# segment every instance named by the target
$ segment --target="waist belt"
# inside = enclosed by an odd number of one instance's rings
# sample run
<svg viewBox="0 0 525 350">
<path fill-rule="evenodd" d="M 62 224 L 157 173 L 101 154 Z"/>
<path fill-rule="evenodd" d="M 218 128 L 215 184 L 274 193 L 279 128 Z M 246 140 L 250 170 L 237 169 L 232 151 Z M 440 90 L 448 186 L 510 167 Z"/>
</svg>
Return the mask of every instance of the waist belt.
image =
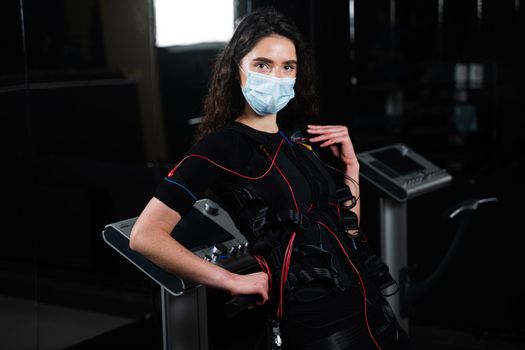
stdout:
<svg viewBox="0 0 525 350">
<path fill-rule="evenodd" d="M 291 346 L 294 348 L 304 350 L 343 350 L 355 348 L 357 349 L 362 347 L 367 344 L 371 344 L 371 340 L 364 327 L 355 326 L 355 327 L 342 330 L 320 339 L 298 346 Z M 396 322 L 388 325 L 383 325 L 374 331 L 376 340 L 384 346 L 389 348 L 393 345 L 399 343 L 399 334 L 400 328 Z"/>
<path fill-rule="evenodd" d="M 345 329 L 332 334 L 328 336 L 307 344 L 302 345 L 301 349 L 308 350 L 342 350 L 347 348 L 353 345 L 360 345 L 363 341 L 365 334 L 365 328 L 356 326 L 357 327 L 349 328 Z"/>
</svg>

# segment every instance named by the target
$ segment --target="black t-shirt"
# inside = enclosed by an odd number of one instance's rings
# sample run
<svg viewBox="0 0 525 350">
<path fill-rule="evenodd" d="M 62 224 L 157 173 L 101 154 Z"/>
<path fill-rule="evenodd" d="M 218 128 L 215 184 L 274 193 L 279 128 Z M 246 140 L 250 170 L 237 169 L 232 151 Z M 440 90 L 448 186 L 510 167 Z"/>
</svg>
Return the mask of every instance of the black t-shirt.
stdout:
<svg viewBox="0 0 525 350">
<path fill-rule="evenodd" d="M 336 191 L 339 185 L 337 175 L 332 173 L 320 162 L 319 155 L 298 142 L 292 142 L 288 136 L 282 132 L 270 133 L 259 131 L 237 122 L 233 122 L 208 135 L 189 149 L 179 163 L 158 186 L 154 196 L 174 210 L 183 215 L 188 212 L 196 201 L 201 198 L 212 198 L 228 211 L 231 206 L 232 190 L 251 184 L 255 187 L 270 209 L 277 211 L 293 209 L 305 214 L 311 207 L 337 202 Z M 343 278 L 345 289 L 311 302 L 299 302 L 288 307 L 284 326 L 290 338 L 302 338 L 306 341 L 325 336 L 345 327 L 358 327 L 362 343 L 370 345 L 364 329 L 363 308 L 363 296 L 358 277 L 349 265 L 337 242 L 319 225 L 313 224 L 307 231 L 297 235 L 294 247 L 311 244 L 321 247 L 332 255 L 331 263 Z M 377 291 L 370 288 L 368 296 L 379 298 Z M 275 165 L 268 172 L 277 149 L 279 151 L 275 160 Z M 343 241 L 348 244 L 344 247 L 349 250 L 348 241 L 344 241 L 344 233 L 339 232 Z M 304 166 L 304 162 L 311 162 L 309 167 Z"/>
<path fill-rule="evenodd" d="M 233 122 L 228 125 L 208 135 L 190 148 L 185 154 L 174 172 L 165 177 L 163 181 L 158 186 L 154 196 L 173 209 L 183 215 L 190 209 L 197 199 L 212 196 L 221 203 L 228 195 L 228 191 L 250 181 L 233 173 L 254 177 L 262 175 L 271 165 L 271 158 L 261 158 L 261 153 L 252 140 L 235 130 L 241 129 L 245 133 L 249 133 L 262 144 L 266 146 L 269 157 L 273 156 L 280 143 L 284 141 L 284 147 L 290 147 L 289 140 L 282 132 L 270 133 L 259 131 L 237 122 Z M 286 169 L 285 176 L 293 190 L 293 197 L 288 186 L 278 171 L 274 170 L 262 179 L 254 180 L 259 182 L 270 181 L 275 188 L 275 192 L 262 194 L 270 205 L 277 204 L 281 205 L 287 203 L 293 206 L 297 203 L 300 211 L 304 211 L 311 203 L 311 187 L 300 171 L 286 155 L 287 153 L 280 151 L 276 163 L 280 170 Z M 334 184 L 329 184 L 330 189 L 334 189 Z"/>
</svg>

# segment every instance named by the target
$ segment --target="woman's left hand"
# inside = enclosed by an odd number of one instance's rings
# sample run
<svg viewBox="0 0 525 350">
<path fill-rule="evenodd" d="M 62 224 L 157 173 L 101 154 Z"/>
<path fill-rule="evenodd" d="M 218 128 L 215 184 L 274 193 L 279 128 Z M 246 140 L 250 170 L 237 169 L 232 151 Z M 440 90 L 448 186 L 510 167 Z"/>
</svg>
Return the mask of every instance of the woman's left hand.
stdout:
<svg viewBox="0 0 525 350">
<path fill-rule="evenodd" d="M 358 162 L 351 139 L 350 139 L 347 127 L 342 125 L 308 125 L 307 133 L 317 135 L 309 139 L 310 142 L 322 142 L 319 147 L 328 147 L 334 156 L 338 158 L 348 167 L 357 166 Z"/>
</svg>

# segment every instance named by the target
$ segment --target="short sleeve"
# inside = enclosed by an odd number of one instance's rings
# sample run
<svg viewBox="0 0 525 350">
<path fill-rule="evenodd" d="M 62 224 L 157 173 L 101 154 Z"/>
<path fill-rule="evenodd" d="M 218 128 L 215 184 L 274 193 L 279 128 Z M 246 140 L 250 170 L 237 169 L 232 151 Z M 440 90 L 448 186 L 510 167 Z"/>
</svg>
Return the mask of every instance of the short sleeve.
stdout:
<svg viewBox="0 0 525 350">
<path fill-rule="evenodd" d="M 204 197 L 208 190 L 214 190 L 233 178 L 231 171 L 238 173 L 243 171 L 251 157 L 251 148 L 245 139 L 237 132 L 230 130 L 219 130 L 208 135 L 190 148 L 175 167 L 159 184 L 154 192 L 154 196 L 172 209 L 183 215 L 189 211 L 196 201 Z"/>
</svg>

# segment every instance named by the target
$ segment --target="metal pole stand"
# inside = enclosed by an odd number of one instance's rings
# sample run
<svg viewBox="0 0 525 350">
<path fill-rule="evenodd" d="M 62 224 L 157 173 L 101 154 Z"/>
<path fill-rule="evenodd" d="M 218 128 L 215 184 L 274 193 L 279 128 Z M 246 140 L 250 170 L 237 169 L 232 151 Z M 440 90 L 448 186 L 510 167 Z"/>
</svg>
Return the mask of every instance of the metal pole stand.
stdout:
<svg viewBox="0 0 525 350">
<path fill-rule="evenodd" d="M 404 144 L 395 144 L 356 154 L 359 160 L 362 178 L 381 191 L 383 195 L 379 198 L 380 218 L 380 247 L 382 260 L 388 267 L 393 278 L 398 282 L 399 292 L 394 294 L 396 286 L 391 286 L 386 294 L 393 294 L 388 299 L 401 327 L 408 333 L 409 329 L 409 319 L 405 316 L 406 294 L 406 278 L 402 278 L 401 271 L 405 275 L 408 264 L 407 233 L 407 208 L 406 201 L 417 196 L 430 192 L 448 185 L 453 178 L 446 170 L 435 165 Z"/>
<path fill-rule="evenodd" d="M 400 270 L 408 265 L 407 230 L 407 217 L 406 202 L 399 202 L 389 198 L 381 197 L 379 201 L 380 219 L 380 241 L 381 257 L 383 261 L 389 268 L 392 276 L 399 284 L 400 280 Z M 401 316 L 401 299 L 402 295 L 399 292 L 387 298 L 396 316 L 401 327 L 408 333 L 409 331 L 409 318 Z M 389 294 L 395 290 L 395 285 L 391 287 L 385 292 Z"/>
<path fill-rule="evenodd" d="M 186 291 L 178 296 L 174 296 L 165 288 L 161 286 L 161 298 L 162 316 L 163 338 L 164 350 L 208 350 L 207 300 L 206 299 L 206 287 L 199 285 Z"/>
</svg>

